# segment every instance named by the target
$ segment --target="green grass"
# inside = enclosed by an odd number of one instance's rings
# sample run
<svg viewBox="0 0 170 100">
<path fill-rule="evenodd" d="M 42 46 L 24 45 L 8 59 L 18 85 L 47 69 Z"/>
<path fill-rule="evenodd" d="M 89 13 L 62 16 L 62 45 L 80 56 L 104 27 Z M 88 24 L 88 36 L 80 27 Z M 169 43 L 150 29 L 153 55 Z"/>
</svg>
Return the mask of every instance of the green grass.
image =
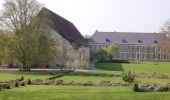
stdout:
<svg viewBox="0 0 170 100">
<path fill-rule="evenodd" d="M 153 62 L 141 62 L 139 63 L 97 63 L 96 66 L 97 68 L 105 70 L 114 71 L 120 72 L 125 71 L 134 71 L 140 73 L 154 73 L 154 72 L 162 74 L 170 74 L 170 62 L 159 62 L 159 64 L 157 65 Z"/>
<path fill-rule="evenodd" d="M 82 72 L 95 73 L 99 73 L 112 74 L 120 74 L 120 72 L 119 71 L 109 70 L 77 70 L 74 72 Z"/>
<path fill-rule="evenodd" d="M 50 77 L 49 73 L 45 72 L 25 72 L 11 71 L 0 71 L 0 81 L 10 80 L 14 80 L 22 77 L 23 75 L 24 79 L 44 79 Z"/>
<path fill-rule="evenodd" d="M 130 88 L 126 87 L 91 87 L 73 86 L 28 86 L 24 87 L 21 87 L 8 90 L 5 90 L 1 91 L 0 96 L 0 100 L 169 100 L 170 98 L 170 92 L 163 93 L 153 92 L 137 93 L 133 92 Z"/>
<path fill-rule="evenodd" d="M 169 84 L 170 83 L 170 79 L 164 79 L 150 78 L 136 78 L 135 82 L 136 81 L 142 83 L 151 83 L 164 84 Z"/>
<path fill-rule="evenodd" d="M 170 98 L 170 92 L 165 93 L 151 92 L 143 92 L 139 93 L 133 92 L 131 88 L 127 87 L 108 87 L 90 86 L 92 87 L 86 86 L 56 86 L 37 85 L 33 86 L 30 86 L 15 88 L 8 90 L 4 90 L 0 91 L 0 100 L 169 100 Z M 50 77 L 49 72 L 16 72 L 11 71 L 3 72 L 5 71 L 0 71 L 0 81 L 20 78 L 22 75 L 26 79 L 44 79 Z M 116 77 L 88 76 L 68 75 L 58 78 L 59 79 L 66 81 L 71 81 L 78 82 L 89 81 L 98 82 L 102 80 L 105 80 L 113 82 L 122 82 L 122 78 L 120 77 Z M 136 78 L 135 81 L 138 82 L 142 83 L 146 82 L 153 83 L 159 83 L 161 84 L 170 83 L 170 79 L 165 79 L 145 78 Z M 112 71 L 84 71 L 82 72 L 93 73 L 107 73 L 107 72 L 111 75 Z"/>
<path fill-rule="evenodd" d="M 95 76 L 78 76 L 68 75 L 70 76 L 67 75 L 59 78 L 57 78 L 65 81 L 68 81 L 81 82 L 86 81 L 99 82 L 103 80 L 114 82 L 123 82 L 122 77 L 109 77 Z M 143 83 L 147 83 L 145 82 L 150 83 L 165 84 L 166 84 L 170 83 L 170 80 L 169 79 L 165 79 L 151 78 L 137 78 L 136 77 L 135 82 Z"/>
<path fill-rule="evenodd" d="M 21 72 L 0 72 L 0 81 L 11 80 L 18 79 L 16 78 L 21 78 L 21 76 L 24 76 L 25 80 L 30 79 L 45 79 L 49 77 L 50 77 L 49 73 L 43 72 L 25 72 L 27 73 Z M 123 82 L 122 77 L 111 77 L 105 76 L 107 77 L 97 76 L 84 76 L 70 75 L 66 75 L 57 79 L 61 80 L 59 79 L 66 81 L 82 82 L 86 81 L 99 82 L 103 80 L 114 82 Z M 137 78 L 136 77 L 135 82 L 146 83 L 144 82 L 155 83 L 159 83 L 161 84 L 170 83 L 170 80 L 168 79 L 164 79 L 148 78 Z M 87 71 L 86 71 L 87 73 L 89 72 Z M 107 72 L 106 70 L 105 72 Z M 97 72 L 98 74 L 98 71 Z"/>
<path fill-rule="evenodd" d="M 68 75 L 58 78 L 59 79 L 66 81 L 82 82 L 85 81 L 99 82 L 103 80 L 105 80 L 115 82 L 121 82 L 122 81 L 121 77 L 109 77 L 95 76 L 79 76 Z"/>
</svg>

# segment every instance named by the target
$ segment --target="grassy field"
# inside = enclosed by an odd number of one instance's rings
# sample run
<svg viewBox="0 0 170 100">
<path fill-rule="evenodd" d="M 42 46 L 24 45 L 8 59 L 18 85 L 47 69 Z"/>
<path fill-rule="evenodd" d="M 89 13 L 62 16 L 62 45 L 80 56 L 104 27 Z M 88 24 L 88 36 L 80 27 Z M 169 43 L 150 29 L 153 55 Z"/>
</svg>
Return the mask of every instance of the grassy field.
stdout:
<svg viewBox="0 0 170 100">
<path fill-rule="evenodd" d="M 11 71 L 0 71 L 0 81 L 9 80 L 14 80 L 22 77 L 23 75 L 24 79 L 43 79 L 47 78 L 51 76 L 49 73 L 45 72 L 25 72 Z"/>
<path fill-rule="evenodd" d="M 95 76 L 76 76 L 70 75 L 72 76 L 69 75 L 64 76 L 57 79 L 60 79 L 66 81 L 82 82 L 85 81 L 99 82 L 103 80 L 106 80 L 114 82 L 121 82 L 122 81 L 121 77 L 109 77 Z"/>
<path fill-rule="evenodd" d="M 28 86 L 24 87 L 14 88 L 15 89 L 1 91 L 0 96 L 0 100 L 169 100 L 170 98 L 170 92 L 162 93 L 154 92 L 136 93 L 127 87 L 91 87 L 73 86 Z"/>
<path fill-rule="evenodd" d="M 26 72 L 28 73 L 20 72 L 0 72 L 0 81 L 11 80 L 17 79 L 22 77 L 20 76 L 24 76 L 25 80 L 30 79 L 45 79 L 51 76 L 51 75 L 48 74 L 50 73 L 42 72 Z M 58 78 L 58 80 L 70 81 L 79 82 L 90 81 L 95 82 L 99 82 L 103 80 L 114 82 L 123 82 L 122 77 L 114 77 L 104 76 L 106 77 L 98 76 L 86 76 L 70 75 L 65 75 L 62 77 Z M 152 83 L 159 83 L 161 84 L 170 83 L 170 80 L 169 79 L 165 79 L 149 78 L 137 78 L 136 77 L 135 82 L 143 83 L 147 82 Z M 108 72 L 106 71 L 102 72 L 104 73 Z M 99 71 L 95 72 L 98 73 L 98 72 Z M 93 72 L 95 73 L 94 70 Z M 88 72 L 87 70 L 86 72 Z"/>
<path fill-rule="evenodd" d="M 90 86 L 92 87 L 86 86 L 49 86 L 45 85 L 33 86 L 29 86 L 27 85 L 26 87 L 12 88 L 14 89 L 0 91 L 0 100 L 170 100 L 170 92 L 165 93 L 161 92 L 142 92 L 138 93 L 133 91 L 130 87 L 108 87 Z M 144 62 L 142 63 L 119 64 L 117 63 L 99 63 L 97 64 L 97 68 L 105 69 L 107 70 L 91 70 L 79 71 L 77 72 L 90 73 L 96 73 L 119 74 L 123 72 L 124 71 L 129 71 L 129 70 L 141 73 L 152 73 L 154 72 L 164 74 L 170 74 L 169 69 L 170 71 L 170 63 L 164 62 L 160 62 L 159 65 L 156 65 L 152 62 Z M 28 72 L 4 71 L 0 71 L 0 81 L 9 80 L 13 80 L 19 78 L 23 75 L 25 79 L 45 79 L 51 76 L 48 72 Z M 59 80 L 79 82 L 87 81 L 98 82 L 104 80 L 110 81 L 113 82 L 123 82 L 122 78 L 120 77 L 98 76 L 92 76 L 70 75 L 65 75 L 62 77 L 58 78 Z M 170 80 L 168 79 L 145 78 L 137 78 L 136 77 L 135 82 L 146 83 L 144 82 L 165 84 L 170 83 Z"/>
<path fill-rule="evenodd" d="M 153 62 L 141 62 L 137 63 L 97 63 L 96 66 L 97 68 L 111 71 L 115 71 L 119 72 L 126 71 L 133 71 L 141 73 L 154 73 L 154 72 L 162 74 L 170 74 L 170 62 L 159 62 L 158 65 Z"/>
</svg>

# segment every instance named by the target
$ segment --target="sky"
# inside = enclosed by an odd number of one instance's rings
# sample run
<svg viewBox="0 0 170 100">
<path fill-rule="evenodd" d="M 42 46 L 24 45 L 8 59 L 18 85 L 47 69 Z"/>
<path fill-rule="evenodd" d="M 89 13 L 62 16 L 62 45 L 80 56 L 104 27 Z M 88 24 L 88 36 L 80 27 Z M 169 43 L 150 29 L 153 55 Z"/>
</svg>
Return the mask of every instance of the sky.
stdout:
<svg viewBox="0 0 170 100">
<path fill-rule="evenodd" d="M 112 31 L 123 32 L 151 32 L 151 33 L 155 32 L 159 32 L 162 25 L 169 19 L 170 19 L 170 0 L 37 0 L 40 2 L 44 4 L 49 9 L 61 16 L 72 22 L 85 37 L 86 34 L 90 36 L 97 30 L 100 31 L 114 32 Z M 0 7 L 1 9 L 2 1 L 4 0 L 0 0 Z"/>
</svg>

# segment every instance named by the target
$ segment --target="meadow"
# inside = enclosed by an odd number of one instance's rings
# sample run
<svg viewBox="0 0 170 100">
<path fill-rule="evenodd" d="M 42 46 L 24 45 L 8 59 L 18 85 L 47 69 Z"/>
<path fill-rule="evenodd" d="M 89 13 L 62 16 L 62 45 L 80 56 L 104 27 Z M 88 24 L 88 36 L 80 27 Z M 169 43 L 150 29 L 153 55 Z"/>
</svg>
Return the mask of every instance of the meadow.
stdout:
<svg viewBox="0 0 170 100">
<path fill-rule="evenodd" d="M 21 87 L 8 90 L 1 91 L 0 96 L 0 100 L 169 100 L 170 98 L 170 92 L 163 93 L 153 92 L 148 93 L 144 92 L 133 92 L 130 88 L 126 87 L 102 87 L 94 86 L 96 87 L 80 86 L 28 86 L 24 87 Z"/>
<path fill-rule="evenodd" d="M 170 92 L 134 92 L 130 86 L 71 86 L 49 85 L 27 85 L 25 86 L 19 86 L 18 88 L 6 89 L 0 91 L 0 100 L 169 100 L 170 98 Z M 170 63 L 168 62 L 159 62 L 159 64 L 156 64 L 152 62 L 142 62 L 140 63 L 130 63 L 126 64 L 124 63 L 120 64 L 116 63 L 97 63 L 96 66 L 99 70 L 77 70 L 74 72 L 85 73 L 83 74 L 67 74 L 61 77 L 57 78 L 57 80 L 80 82 L 88 82 L 86 81 L 99 82 L 105 80 L 105 81 L 116 82 L 123 82 L 122 77 L 102 76 L 96 76 L 92 74 L 120 74 L 125 71 L 134 71 L 137 73 L 156 73 L 170 75 Z M 0 71 L 0 81 L 13 80 L 20 78 L 23 76 L 25 80 L 29 79 L 33 80 L 34 79 L 46 79 L 52 76 L 49 71 L 35 71 L 29 72 L 9 71 Z M 151 83 L 164 84 L 168 84 L 170 83 L 170 79 L 148 78 L 139 78 L 137 76 L 134 82 L 141 83 Z M 86 74 L 88 75 L 83 75 Z"/>
<path fill-rule="evenodd" d="M 134 71 L 138 73 L 153 73 L 155 72 L 161 74 L 170 74 L 170 62 L 157 62 L 159 63 L 151 62 L 140 62 L 136 63 L 98 63 L 96 64 L 96 68 L 104 70 L 113 71 L 119 72 L 128 71 Z"/>
</svg>

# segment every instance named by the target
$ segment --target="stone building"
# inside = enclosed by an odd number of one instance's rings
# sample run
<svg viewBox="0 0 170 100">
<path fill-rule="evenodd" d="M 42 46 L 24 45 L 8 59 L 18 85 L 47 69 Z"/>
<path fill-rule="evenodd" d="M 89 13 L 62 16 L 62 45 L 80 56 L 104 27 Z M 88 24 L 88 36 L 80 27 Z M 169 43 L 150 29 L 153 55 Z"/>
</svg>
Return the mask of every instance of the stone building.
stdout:
<svg viewBox="0 0 170 100">
<path fill-rule="evenodd" d="M 42 16 L 43 14 L 43 17 L 48 19 L 53 22 L 54 25 L 52 29 L 51 28 L 51 32 L 56 38 L 56 45 L 58 49 L 57 50 L 57 54 L 53 54 L 56 55 L 55 59 L 50 65 L 50 67 L 58 67 L 63 66 L 67 68 L 82 69 L 87 69 L 91 66 L 89 66 L 90 60 L 89 61 L 90 51 L 88 47 L 87 48 L 87 43 L 83 36 L 81 34 L 78 30 L 74 25 L 74 24 L 60 16 L 51 11 L 46 8 L 44 8 L 40 11 L 39 16 Z"/>
<path fill-rule="evenodd" d="M 118 52 L 117 56 L 114 57 L 114 59 L 121 60 L 150 60 L 169 61 L 170 59 L 170 51 L 165 47 L 167 46 L 162 45 L 161 42 L 162 39 L 166 38 L 167 35 L 162 33 L 144 33 L 126 32 L 101 32 L 97 31 L 89 38 L 89 42 L 88 44 L 91 51 L 94 50 L 99 50 L 99 49 L 107 47 L 109 44 L 113 43 L 117 45 L 118 47 Z"/>
</svg>

